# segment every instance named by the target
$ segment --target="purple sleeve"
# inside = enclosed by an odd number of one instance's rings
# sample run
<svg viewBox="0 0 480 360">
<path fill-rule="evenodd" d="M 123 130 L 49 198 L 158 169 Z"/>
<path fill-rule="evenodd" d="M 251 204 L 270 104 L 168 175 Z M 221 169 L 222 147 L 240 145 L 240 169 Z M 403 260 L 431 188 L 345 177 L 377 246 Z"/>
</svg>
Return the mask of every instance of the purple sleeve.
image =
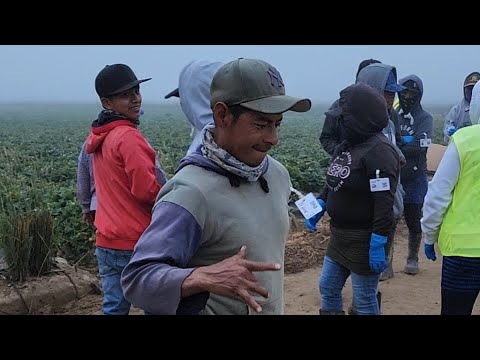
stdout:
<svg viewBox="0 0 480 360">
<path fill-rule="evenodd" d="M 77 174 L 76 193 L 78 201 L 82 209 L 82 213 L 88 213 L 90 210 L 90 205 L 92 196 L 91 181 L 92 181 L 90 168 L 91 162 L 90 155 L 85 152 L 85 143 L 84 143 L 78 158 Z"/>
<path fill-rule="evenodd" d="M 184 268 L 199 247 L 202 231 L 194 216 L 184 208 L 176 204 L 167 201 L 158 203 L 154 208 L 150 224 L 140 238 L 136 245 L 130 262 L 124 269 L 121 276 L 121 282 L 125 298 L 134 305 L 152 314 L 161 315 L 173 315 L 180 312 L 189 313 L 196 313 L 203 308 L 209 296 L 204 293 L 197 294 L 185 299 L 181 299 L 181 287 L 184 280 L 195 268 Z M 181 308 L 188 305 L 190 311 Z"/>
</svg>

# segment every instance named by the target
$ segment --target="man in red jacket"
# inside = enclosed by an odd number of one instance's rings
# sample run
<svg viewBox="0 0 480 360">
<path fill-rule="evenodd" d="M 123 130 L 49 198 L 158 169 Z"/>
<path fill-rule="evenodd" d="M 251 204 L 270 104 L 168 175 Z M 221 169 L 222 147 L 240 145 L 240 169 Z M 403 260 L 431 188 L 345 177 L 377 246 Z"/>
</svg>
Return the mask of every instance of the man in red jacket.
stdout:
<svg viewBox="0 0 480 360">
<path fill-rule="evenodd" d="M 131 304 L 124 298 L 120 282 L 121 272 L 130 259 L 134 247 L 143 232 L 150 223 L 152 206 L 161 187 L 156 177 L 155 152 L 137 128 L 141 110 L 142 98 L 140 92 L 139 84 L 151 79 L 138 80 L 131 68 L 123 64 L 108 65 L 100 71 L 95 80 L 95 88 L 104 109 L 93 123 L 86 145 L 86 153 L 93 153 L 93 164 L 98 204 L 95 218 L 96 234 L 96 253 L 104 295 L 103 302 L 103 314 L 108 315 L 128 315 Z"/>
</svg>

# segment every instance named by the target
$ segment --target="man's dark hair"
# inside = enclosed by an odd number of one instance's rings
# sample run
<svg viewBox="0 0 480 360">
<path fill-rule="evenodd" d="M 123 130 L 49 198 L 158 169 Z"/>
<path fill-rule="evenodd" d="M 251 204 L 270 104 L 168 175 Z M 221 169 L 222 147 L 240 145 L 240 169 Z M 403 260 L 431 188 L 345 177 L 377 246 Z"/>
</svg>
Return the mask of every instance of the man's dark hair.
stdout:
<svg viewBox="0 0 480 360">
<path fill-rule="evenodd" d="M 234 105 L 228 106 L 229 111 L 231 112 L 234 118 L 235 123 L 241 115 L 244 113 L 248 112 L 252 112 L 253 111 L 249 109 L 238 104 L 236 105 Z"/>
<path fill-rule="evenodd" d="M 381 61 L 374 59 L 368 59 L 361 61 L 358 67 L 357 74 L 356 72 L 356 77 L 358 77 L 359 72 L 365 67 L 371 64 L 377 63 L 381 63 Z"/>
</svg>

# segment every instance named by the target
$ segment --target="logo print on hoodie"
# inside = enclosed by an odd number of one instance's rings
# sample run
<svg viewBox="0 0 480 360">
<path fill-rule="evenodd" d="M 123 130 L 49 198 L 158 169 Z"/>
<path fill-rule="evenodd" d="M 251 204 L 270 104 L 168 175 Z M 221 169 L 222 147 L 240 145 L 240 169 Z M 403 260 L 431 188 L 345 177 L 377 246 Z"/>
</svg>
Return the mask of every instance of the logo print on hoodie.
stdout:
<svg viewBox="0 0 480 360">
<path fill-rule="evenodd" d="M 351 171 L 350 166 L 352 162 L 352 158 L 350 152 L 346 151 L 337 156 L 328 169 L 327 174 L 327 184 L 330 189 L 336 192 L 343 186 L 344 182 L 350 175 Z"/>
<path fill-rule="evenodd" d="M 414 135 L 414 130 L 408 125 L 403 124 L 400 126 L 402 135 L 405 135 L 406 132 L 408 135 Z"/>
</svg>

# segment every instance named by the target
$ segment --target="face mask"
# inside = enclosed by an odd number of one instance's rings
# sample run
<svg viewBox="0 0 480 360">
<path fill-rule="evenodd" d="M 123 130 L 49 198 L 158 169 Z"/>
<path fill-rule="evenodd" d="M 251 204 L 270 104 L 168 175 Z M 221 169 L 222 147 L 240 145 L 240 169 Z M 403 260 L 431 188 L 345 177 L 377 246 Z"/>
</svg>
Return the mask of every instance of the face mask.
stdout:
<svg viewBox="0 0 480 360">
<path fill-rule="evenodd" d="M 407 90 L 405 90 L 399 93 L 399 100 L 401 108 L 404 112 L 405 113 L 410 113 L 419 100 L 419 93 L 415 91 Z"/>
<path fill-rule="evenodd" d="M 464 92 L 465 100 L 469 103 L 471 102 L 473 86 L 468 86 L 464 88 Z"/>
</svg>

